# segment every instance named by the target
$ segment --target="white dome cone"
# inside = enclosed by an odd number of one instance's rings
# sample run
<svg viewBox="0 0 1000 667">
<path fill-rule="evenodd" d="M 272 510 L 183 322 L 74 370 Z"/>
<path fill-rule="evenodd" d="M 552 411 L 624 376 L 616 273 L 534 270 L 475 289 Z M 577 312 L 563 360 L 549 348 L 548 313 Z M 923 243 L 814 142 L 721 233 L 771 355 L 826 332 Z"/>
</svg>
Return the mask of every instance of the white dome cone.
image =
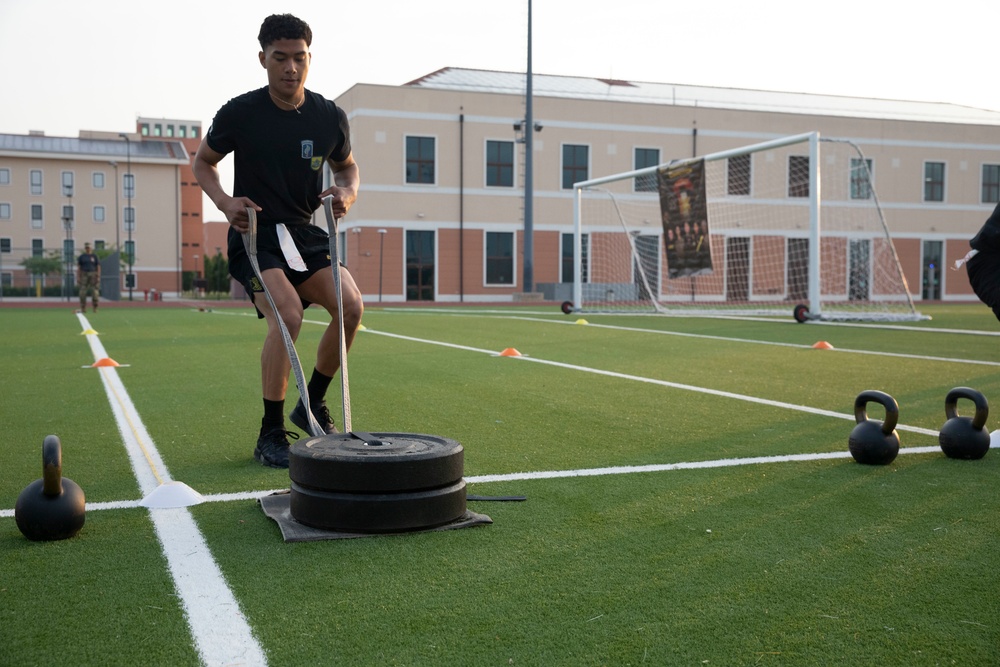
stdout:
<svg viewBox="0 0 1000 667">
<path fill-rule="evenodd" d="M 140 506 L 151 508 L 175 508 L 193 506 L 204 502 L 203 496 L 183 482 L 175 481 L 170 481 L 160 485 L 140 502 Z"/>
</svg>

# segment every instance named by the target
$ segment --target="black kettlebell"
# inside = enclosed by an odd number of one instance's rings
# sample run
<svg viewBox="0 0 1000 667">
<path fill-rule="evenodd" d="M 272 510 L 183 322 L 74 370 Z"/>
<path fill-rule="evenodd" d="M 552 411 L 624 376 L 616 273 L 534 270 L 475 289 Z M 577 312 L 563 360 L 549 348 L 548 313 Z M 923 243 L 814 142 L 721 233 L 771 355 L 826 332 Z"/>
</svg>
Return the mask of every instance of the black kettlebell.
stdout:
<svg viewBox="0 0 1000 667">
<path fill-rule="evenodd" d="M 61 442 L 57 436 L 49 435 L 44 439 L 42 448 L 43 468 L 43 478 L 30 483 L 20 494 L 15 505 L 15 517 L 18 528 L 29 540 L 38 541 L 60 540 L 75 536 L 85 523 L 85 496 L 80 486 L 71 480 L 62 477 L 61 452 Z"/>
<path fill-rule="evenodd" d="M 945 455 L 951 458 L 973 460 L 984 458 L 990 447 L 990 433 L 984 428 L 989 412 L 988 402 L 982 393 L 969 387 L 956 387 L 949 392 L 945 399 L 945 411 L 947 420 L 940 430 L 939 443 Z M 957 402 L 960 397 L 972 400 L 975 405 L 975 417 L 958 417 Z"/>
<path fill-rule="evenodd" d="M 892 462 L 898 454 L 900 445 L 899 437 L 895 429 L 898 419 L 898 405 L 894 398 L 883 392 L 875 390 L 867 390 L 860 393 L 855 400 L 855 416 L 857 424 L 849 436 L 849 450 L 855 460 L 860 463 L 874 465 L 885 465 Z M 868 402 L 877 402 L 885 408 L 885 422 L 868 419 L 866 409 Z"/>
</svg>

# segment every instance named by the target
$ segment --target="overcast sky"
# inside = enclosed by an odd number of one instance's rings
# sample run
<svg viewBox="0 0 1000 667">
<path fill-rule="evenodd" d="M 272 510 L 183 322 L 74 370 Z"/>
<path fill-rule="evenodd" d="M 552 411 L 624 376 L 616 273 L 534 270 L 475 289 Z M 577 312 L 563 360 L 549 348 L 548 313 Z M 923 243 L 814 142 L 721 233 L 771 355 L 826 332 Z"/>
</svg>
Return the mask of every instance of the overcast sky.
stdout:
<svg viewBox="0 0 1000 667">
<path fill-rule="evenodd" d="M 136 115 L 199 120 L 207 127 L 218 107 L 229 98 L 267 83 L 258 61 L 256 37 L 262 18 L 271 13 L 293 12 L 310 23 L 314 33 L 309 88 L 333 99 L 357 83 L 399 85 L 446 66 L 514 71 L 526 69 L 527 0 L 357 0 L 350 2 L 175 0 L 159 3 L 112 0 L 0 0 L 0 133 L 21 134 L 40 129 L 50 136 L 76 136 L 81 129 L 120 131 L 134 129 Z M 893 0 L 841 0 L 837 2 L 714 0 L 683 2 L 669 0 L 533 0 L 533 72 L 540 74 L 594 76 L 659 82 L 945 102 L 1000 110 L 1000 86 L 997 82 L 999 3 L 995 0 L 953 0 L 943 5 L 909 5 Z"/>
<path fill-rule="evenodd" d="M 0 133 L 24 134 L 37 129 L 50 136 L 77 137 L 80 130 L 133 131 L 138 116 L 202 121 L 206 130 L 218 108 L 230 98 L 266 84 L 266 72 L 259 66 L 257 36 L 262 18 L 273 13 L 294 13 L 311 25 L 314 35 L 308 88 L 333 99 L 358 83 L 400 85 L 446 66 L 524 72 L 527 64 L 528 0 L 357 0 L 349 2 L 234 0 L 170 0 L 160 3 L 125 0 L 0 0 Z M 533 70 L 536 74 L 569 75 L 654 82 L 940 102 L 1000 110 L 1000 86 L 997 75 L 1000 0 L 952 0 L 942 5 L 905 4 L 896 0 L 840 0 L 832 2 L 717 0 L 532 0 Z M 206 198 L 205 220 L 223 219 Z M 231 181 L 231 164 L 222 164 L 224 185 Z"/>
</svg>

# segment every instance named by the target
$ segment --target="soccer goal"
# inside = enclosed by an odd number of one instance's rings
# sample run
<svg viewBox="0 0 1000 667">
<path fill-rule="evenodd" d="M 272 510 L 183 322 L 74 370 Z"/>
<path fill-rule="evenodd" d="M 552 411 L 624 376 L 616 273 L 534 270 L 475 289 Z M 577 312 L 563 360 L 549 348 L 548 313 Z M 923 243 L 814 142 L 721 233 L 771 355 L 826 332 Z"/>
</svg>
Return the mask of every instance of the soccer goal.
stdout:
<svg viewBox="0 0 1000 667">
<path fill-rule="evenodd" d="M 821 138 L 816 131 L 577 183 L 574 210 L 574 268 L 573 301 L 562 304 L 565 312 L 655 312 L 667 314 L 794 315 L 797 320 L 925 320 L 915 307 L 872 183 L 870 163 L 852 141 Z M 667 174 L 703 163 L 705 219 L 674 226 L 665 223 L 660 193 Z"/>
</svg>

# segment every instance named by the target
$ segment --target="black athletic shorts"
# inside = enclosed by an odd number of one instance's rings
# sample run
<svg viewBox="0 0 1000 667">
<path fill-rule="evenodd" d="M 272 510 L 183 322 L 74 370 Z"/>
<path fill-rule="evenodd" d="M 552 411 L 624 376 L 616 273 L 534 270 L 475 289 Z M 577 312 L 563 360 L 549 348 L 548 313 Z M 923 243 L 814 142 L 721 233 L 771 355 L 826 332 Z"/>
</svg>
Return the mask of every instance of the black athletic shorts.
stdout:
<svg viewBox="0 0 1000 667">
<path fill-rule="evenodd" d="M 323 270 L 330 271 L 329 235 L 326 231 L 312 224 L 306 225 L 286 225 L 307 267 L 307 271 L 296 271 L 289 267 L 280 248 L 275 225 L 259 225 L 257 235 L 257 261 L 261 271 L 281 267 L 292 286 L 300 285 L 317 272 Z M 255 303 L 258 296 L 264 299 L 264 290 L 256 276 L 243 243 L 242 234 L 230 227 L 228 240 L 229 266 L 230 275 L 242 284 Z M 302 299 L 303 308 L 307 308 L 312 303 Z M 258 317 L 263 318 L 261 311 L 257 308 Z"/>
<path fill-rule="evenodd" d="M 970 283 L 975 293 L 987 306 L 991 307 L 998 320 L 1000 320 L 1000 253 L 989 251 L 980 251 L 966 263 L 967 271 Z"/>
</svg>

